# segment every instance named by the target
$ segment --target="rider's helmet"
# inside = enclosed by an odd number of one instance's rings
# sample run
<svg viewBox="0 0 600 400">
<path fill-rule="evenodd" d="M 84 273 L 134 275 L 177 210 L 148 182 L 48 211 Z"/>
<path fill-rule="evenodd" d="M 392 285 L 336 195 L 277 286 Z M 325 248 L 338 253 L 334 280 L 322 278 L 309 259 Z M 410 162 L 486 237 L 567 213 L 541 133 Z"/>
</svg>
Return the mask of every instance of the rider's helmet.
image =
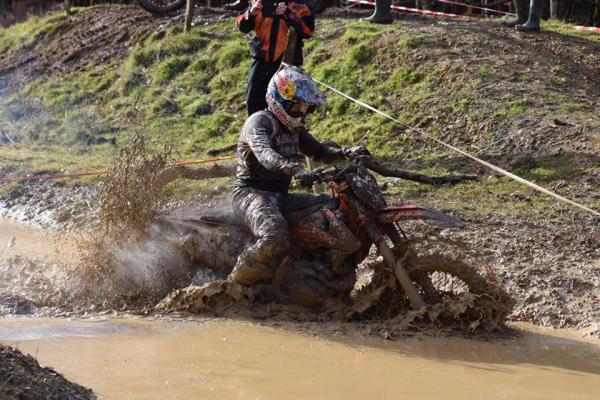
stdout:
<svg viewBox="0 0 600 400">
<path fill-rule="evenodd" d="M 276 72 L 270 81 L 267 89 L 266 98 L 269 110 L 289 129 L 296 130 L 304 126 L 304 116 L 309 112 L 313 111 L 316 107 L 325 103 L 325 98 L 318 88 L 316 84 L 309 74 L 299 67 L 295 66 L 288 66 Z"/>
</svg>

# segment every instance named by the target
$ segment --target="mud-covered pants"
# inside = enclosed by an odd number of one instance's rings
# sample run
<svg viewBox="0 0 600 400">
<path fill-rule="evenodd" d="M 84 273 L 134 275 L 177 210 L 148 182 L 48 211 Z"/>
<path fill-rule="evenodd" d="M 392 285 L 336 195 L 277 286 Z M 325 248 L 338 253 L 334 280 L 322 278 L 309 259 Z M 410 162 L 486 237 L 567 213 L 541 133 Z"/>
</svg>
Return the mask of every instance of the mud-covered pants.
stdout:
<svg viewBox="0 0 600 400">
<path fill-rule="evenodd" d="M 288 224 L 282 213 L 284 213 L 300 209 L 321 199 L 329 198 L 327 195 L 318 196 L 307 194 L 284 194 L 243 187 L 235 190 L 233 200 L 233 207 L 237 214 L 250 229 L 256 238 L 256 242 L 245 250 L 239 257 L 230 278 L 238 283 L 250 285 L 258 280 L 270 278 L 270 273 L 267 268 L 268 264 L 286 252 L 290 245 L 289 241 Z"/>
</svg>

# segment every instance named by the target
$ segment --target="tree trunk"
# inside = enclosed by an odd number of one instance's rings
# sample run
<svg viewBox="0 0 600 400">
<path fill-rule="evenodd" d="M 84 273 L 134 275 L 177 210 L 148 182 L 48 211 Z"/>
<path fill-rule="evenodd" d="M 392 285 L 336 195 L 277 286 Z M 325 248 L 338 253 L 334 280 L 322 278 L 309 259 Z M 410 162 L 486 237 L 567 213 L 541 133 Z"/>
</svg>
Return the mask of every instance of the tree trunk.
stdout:
<svg viewBox="0 0 600 400">
<path fill-rule="evenodd" d="M 27 7 L 25 3 L 21 2 L 13 2 L 13 11 L 15 18 L 16 21 L 21 21 L 25 19 L 27 12 Z"/>
<path fill-rule="evenodd" d="M 187 33 L 186 34 L 190 31 L 193 18 L 193 14 L 195 2 L 195 0 L 187 0 L 186 7 L 185 18 L 184 33 Z"/>
<path fill-rule="evenodd" d="M 559 18 L 558 17 L 558 7 L 559 3 L 558 0 L 550 0 L 550 18 L 555 19 Z"/>
</svg>

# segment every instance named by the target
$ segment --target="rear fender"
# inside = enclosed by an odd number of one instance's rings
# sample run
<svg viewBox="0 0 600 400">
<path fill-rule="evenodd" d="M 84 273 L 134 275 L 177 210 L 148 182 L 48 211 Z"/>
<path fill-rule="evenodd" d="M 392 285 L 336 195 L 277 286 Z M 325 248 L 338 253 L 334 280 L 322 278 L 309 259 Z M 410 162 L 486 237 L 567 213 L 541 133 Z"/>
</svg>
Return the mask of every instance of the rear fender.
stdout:
<svg viewBox="0 0 600 400">
<path fill-rule="evenodd" d="M 410 204 L 400 206 L 389 206 L 377 211 L 378 217 L 381 223 L 390 223 L 408 220 L 421 220 L 429 224 L 438 225 L 449 227 L 461 227 L 464 225 L 462 221 L 441 212 L 426 207 Z"/>
</svg>

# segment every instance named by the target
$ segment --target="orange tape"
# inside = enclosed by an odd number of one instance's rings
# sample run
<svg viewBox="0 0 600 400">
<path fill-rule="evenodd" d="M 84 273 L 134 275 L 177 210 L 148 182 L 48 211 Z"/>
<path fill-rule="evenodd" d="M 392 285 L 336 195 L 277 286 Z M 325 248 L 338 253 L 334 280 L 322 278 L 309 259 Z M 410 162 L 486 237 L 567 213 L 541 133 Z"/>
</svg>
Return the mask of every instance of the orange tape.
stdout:
<svg viewBox="0 0 600 400">
<path fill-rule="evenodd" d="M 102 175 L 108 173 L 105 171 L 95 171 L 93 172 L 88 172 L 68 174 L 59 174 L 35 176 L 31 176 L 10 178 L 0 178 L 0 183 L 5 183 L 23 181 L 29 181 L 50 180 L 66 178 L 75 178 L 85 176 Z M 234 155 L 230 156 L 215 157 L 199 160 L 183 160 L 173 164 L 168 164 L 167 167 L 206 163 L 235 159 Z"/>
</svg>

